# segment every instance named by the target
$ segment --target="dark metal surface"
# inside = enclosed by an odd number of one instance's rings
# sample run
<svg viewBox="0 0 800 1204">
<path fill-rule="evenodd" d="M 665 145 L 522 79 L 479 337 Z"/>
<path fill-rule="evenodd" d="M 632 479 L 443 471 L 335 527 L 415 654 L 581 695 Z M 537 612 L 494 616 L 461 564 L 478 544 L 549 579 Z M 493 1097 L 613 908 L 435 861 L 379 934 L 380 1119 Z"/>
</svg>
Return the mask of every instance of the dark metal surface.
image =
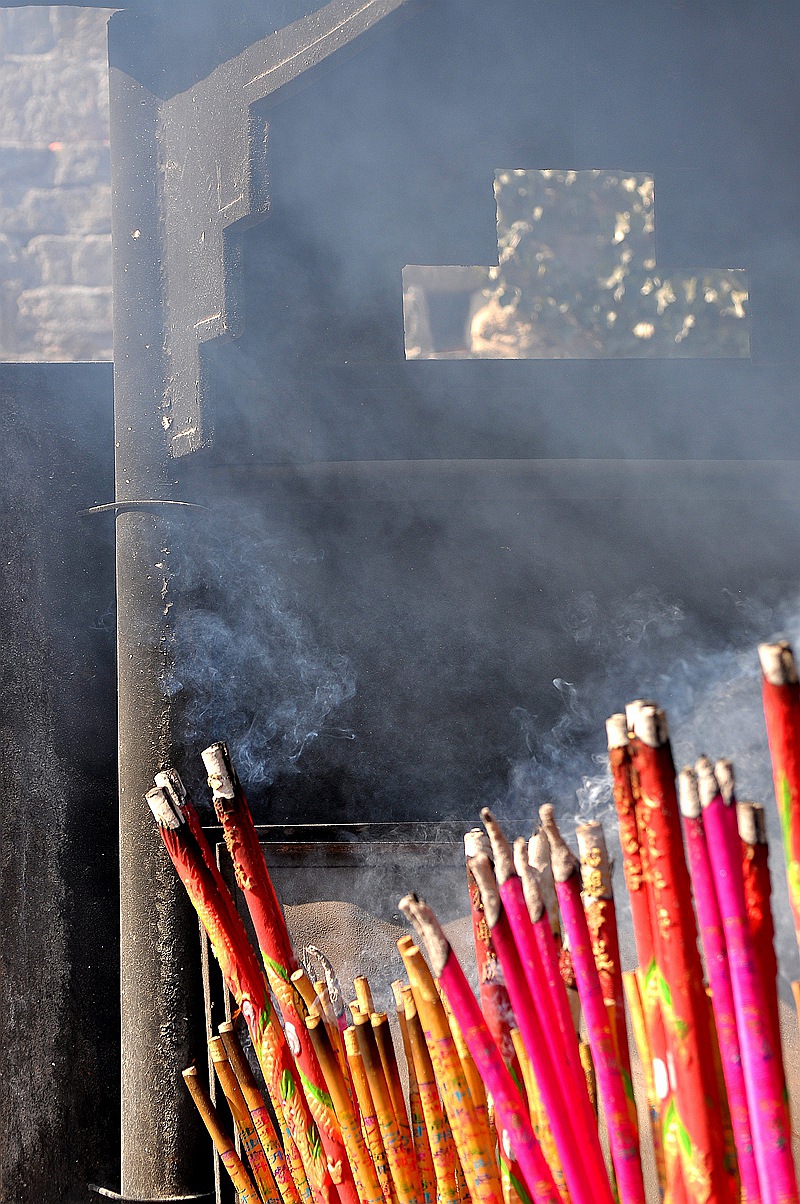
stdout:
<svg viewBox="0 0 800 1204">
<path fill-rule="evenodd" d="M 48 1204 L 81 1198 L 87 1178 L 117 1177 L 118 1065 L 116 799 L 113 541 L 109 525 L 80 519 L 77 512 L 112 490 L 112 376 L 109 364 L 0 364 L 0 430 L 4 459 L 0 480 L 0 536 L 5 564 L 0 582 L 0 670 L 3 682 L 0 740 L 6 837 L 0 857 L 0 1047 L 4 1052 L 0 1088 L 0 1197 L 4 1204 Z"/>
<path fill-rule="evenodd" d="M 118 681 L 120 823 L 121 1099 L 121 1192 L 130 1199 L 190 1195 L 208 1186 L 210 1163 L 201 1146 L 199 1128 L 179 1074 L 196 1057 L 202 1037 L 199 992 L 200 970 L 190 906 L 154 831 L 142 797 L 169 751 L 169 710 L 163 685 L 169 669 L 169 634 L 164 612 L 173 524 L 169 509 L 143 512 L 122 507 L 117 515 Z M 114 276 L 116 283 L 114 323 L 115 368 L 116 494 L 118 502 L 171 497 L 160 411 L 163 378 L 156 154 L 154 143 L 156 101 L 115 62 L 111 36 L 111 83 Z"/>
</svg>

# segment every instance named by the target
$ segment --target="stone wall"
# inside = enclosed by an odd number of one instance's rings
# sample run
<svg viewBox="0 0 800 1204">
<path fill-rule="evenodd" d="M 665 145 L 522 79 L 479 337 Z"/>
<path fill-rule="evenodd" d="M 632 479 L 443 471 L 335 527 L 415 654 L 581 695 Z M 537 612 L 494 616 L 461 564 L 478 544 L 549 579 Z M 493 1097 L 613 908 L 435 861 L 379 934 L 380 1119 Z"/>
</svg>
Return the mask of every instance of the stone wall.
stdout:
<svg viewBox="0 0 800 1204">
<path fill-rule="evenodd" d="M 112 358 L 111 240 L 106 29 L 109 11 L 55 6 L 0 9 L 0 360 L 106 360 Z"/>
</svg>

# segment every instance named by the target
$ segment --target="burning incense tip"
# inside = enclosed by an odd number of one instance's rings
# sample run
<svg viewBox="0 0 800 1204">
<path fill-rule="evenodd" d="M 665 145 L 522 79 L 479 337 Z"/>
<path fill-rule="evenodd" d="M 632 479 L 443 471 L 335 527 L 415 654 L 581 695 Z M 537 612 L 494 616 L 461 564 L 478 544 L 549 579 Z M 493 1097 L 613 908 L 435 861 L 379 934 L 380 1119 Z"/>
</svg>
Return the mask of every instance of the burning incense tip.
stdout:
<svg viewBox="0 0 800 1204">
<path fill-rule="evenodd" d="M 658 748 L 667 744 L 669 737 L 668 726 L 666 714 L 657 704 L 648 702 L 631 703 L 632 713 L 628 718 L 633 720 L 632 727 L 633 734 L 645 745 L 652 748 Z"/>
<path fill-rule="evenodd" d="M 163 789 L 156 787 L 147 792 L 145 799 L 156 821 L 161 828 L 172 830 L 177 830 L 186 822 L 179 809 L 173 806 L 171 799 Z"/>
<path fill-rule="evenodd" d="M 678 793 L 680 809 L 683 816 L 692 819 L 698 819 L 702 811 L 696 773 L 690 766 L 685 766 L 678 775 Z"/>
<path fill-rule="evenodd" d="M 481 812 L 481 819 L 485 826 L 491 845 L 494 861 L 495 876 L 499 886 L 515 874 L 513 856 L 510 844 L 492 811 L 488 808 L 483 808 Z"/>
<path fill-rule="evenodd" d="M 735 798 L 735 779 L 733 765 L 729 759 L 720 759 L 715 763 L 714 772 L 716 778 L 719 785 L 720 792 L 725 803 L 730 806 Z"/>
<path fill-rule="evenodd" d="M 562 837 L 557 825 L 552 804 L 547 804 L 540 808 L 539 813 L 543 828 L 550 845 L 551 863 L 555 882 L 566 882 L 579 867 L 579 862 Z"/>
<path fill-rule="evenodd" d="M 625 710 L 626 725 L 628 733 L 634 732 L 636 718 L 642 709 L 652 707 L 657 705 L 653 700 L 641 699 L 637 699 L 627 704 Z"/>
<path fill-rule="evenodd" d="M 706 809 L 715 797 L 720 794 L 720 788 L 711 761 L 705 756 L 700 756 L 695 765 L 695 770 L 697 777 L 697 783 L 701 808 Z"/>
<path fill-rule="evenodd" d="M 479 854 L 469 860 L 468 864 L 479 889 L 483 906 L 485 920 L 490 930 L 495 927 L 500 917 L 501 903 L 498 887 L 490 859 L 484 854 Z"/>
<path fill-rule="evenodd" d="M 541 827 L 529 838 L 528 851 L 528 858 L 530 863 L 540 874 L 546 873 L 550 865 L 550 848 L 545 831 Z"/>
<path fill-rule="evenodd" d="M 491 843 L 485 831 L 481 828 L 475 827 L 466 833 L 464 837 L 464 846 L 466 859 L 482 854 L 491 857 Z"/>
<path fill-rule="evenodd" d="M 539 885 L 537 872 L 531 865 L 529 861 L 527 843 L 524 837 L 520 837 L 515 840 L 513 848 L 516 871 L 522 882 L 523 892 L 531 921 L 535 923 L 543 914 L 545 905 Z"/>
<path fill-rule="evenodd" d="M 797 684 L 799 679 L 792 649 L 788 641 L 781 641 L 776 643 L 767 643 L 759 645 L 758 651 L 763 675 L 769 684 L 778 685 Z"/>
<path fill-rule="evenodd" d="M 424 901 L 412 893 L 400 899 L 398 906 L 420 936 L 426 947 L 434 976 L 438 978 L 443 971 L 450 953 L 450 946 L 441 927 L 432 910 Z"/>
<path fill-rule="evenodd" d="M 528 861 L 538 875 L 537 882 L 554 936 L 560 936 L 560 916 L 551 862 L 550 846 L 545 831 L 541 828 L 530 837 L 528 848 Z"/>
<path fill-rule="evenodd" d="M 579 826 L 576 831 L 580 859 L 584 894 L 589 897 L 609 900 L 613 897 L 610 859 L 604 833 L 601 823 L 597 821 L 591 821 Z"/>
<path fill-rule="evenodd" d="M 737 819 L 740 838 L 749 845 L 764 845 L 768 844 L 764 809 L 762 805 L 754 802 L 742 802 L 737 804 Z"/>
<path fill-rule="evenodd" d="M 628 747 L 629 742 L 629 729 L 626 714 L 622 713 L 616 713 L 610 717 L 606 722 L 607 745 L 608 749 Z"/>
<path fill-rule="evenodd" d="M 208 783 L 214 799 L 220 798 L 232 800 L 235 796 L 233 773 L 227 747 L 222 741 L 213 744 L 204 750 L 201 755 L 208 777 Z"/>
<path fill-rule="evenodd" d="M 178 771 L 173 767 L 169 766 L 164 770 L 157 773 L 154 778 L 155 786 L 163 790 L 171 801 L 174 807 L 179 808 L 186 802 L 187 793 Z"/>
</svg>

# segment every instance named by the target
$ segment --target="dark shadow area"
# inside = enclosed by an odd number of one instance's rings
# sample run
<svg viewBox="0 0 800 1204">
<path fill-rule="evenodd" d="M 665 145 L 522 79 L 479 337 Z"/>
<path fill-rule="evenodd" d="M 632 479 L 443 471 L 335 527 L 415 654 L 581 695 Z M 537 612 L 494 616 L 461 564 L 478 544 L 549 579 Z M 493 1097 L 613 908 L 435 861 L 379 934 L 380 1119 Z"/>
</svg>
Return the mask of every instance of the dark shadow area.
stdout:
<svg viewBox="0 0 800 1204">
<path fill-rule="evenodd" d="M 113 497 L 112 369 L 110 365 L 1 365 L 0 370 L 4 467 L 0 482 L 2 536 L 3 700 L 0 730 L 6 833 L 0 864 L 0 889 L 4 918 L 0 940 L 0 1009 L 4 1065 L 0 1083 L 0 1199 L 18 1204 L 77 1200 L 88 1179 L 119 1176 L 118 891 L 114 634 L 113 518 L 80 518 L 77 511 Z"/>
</svg>

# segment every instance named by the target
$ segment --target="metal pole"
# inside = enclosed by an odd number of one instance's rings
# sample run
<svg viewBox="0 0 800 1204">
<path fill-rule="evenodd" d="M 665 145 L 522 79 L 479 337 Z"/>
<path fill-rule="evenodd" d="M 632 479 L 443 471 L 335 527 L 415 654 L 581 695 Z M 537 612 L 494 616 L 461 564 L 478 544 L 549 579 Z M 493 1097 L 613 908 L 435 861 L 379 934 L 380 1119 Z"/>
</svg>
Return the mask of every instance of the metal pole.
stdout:
<svg viewBox="0 0 800 1204">
<path fill-rule="evenodd" d="M 158 839 L 142 796 L 170 752 L 170 705 L 163 688 L 170 657 L 168 610 L 171 520 L 158 511 L 130 509 L 117 513 L 116 572 L 117 576 L 120 834 L 122 1199 L 182 1199 L 210 1186 L 211 1158 L 181 1078 L 181 1070 L 202 1053 L 202 1001 L 197 924 Z M 119 12 L 109 20 L 112 190 L 113 196 L 116 501 L 170 499 L 166 437 L 160 418 L 164 381 L 159 202 L 160 177 L 156 133 L 157 99 L 130 73 L 128 53 L 144 32 L 135 12 Z"/>
</svg>

